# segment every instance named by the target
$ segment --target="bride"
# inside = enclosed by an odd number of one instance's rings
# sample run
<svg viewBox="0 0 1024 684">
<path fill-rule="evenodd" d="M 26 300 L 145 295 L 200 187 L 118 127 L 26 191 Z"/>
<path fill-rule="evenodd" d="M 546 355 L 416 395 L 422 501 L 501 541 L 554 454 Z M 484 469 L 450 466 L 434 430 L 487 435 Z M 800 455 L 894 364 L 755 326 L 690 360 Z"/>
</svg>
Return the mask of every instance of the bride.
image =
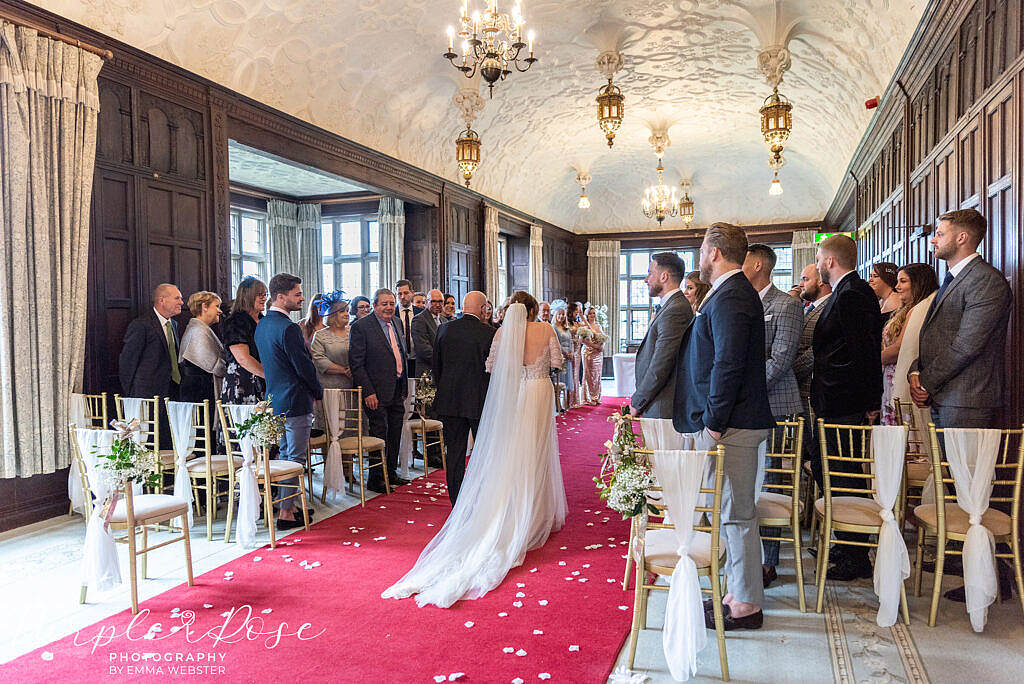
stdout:
<svg viewBox="0 0 1024 684">
<path fill-rule="evenodd" d="M 551 324 L 535 321 L 539 306 L 533 296 L 521 291 L 514 294 L 501 326 L 494 338 L 486 365 L 491 377 L 476 438 L 458 500 L 443 527 L 424 549 L 413 568 L 402 579 L 382 593 L 382 598 L 403 598 L 416 594 L 416 604 L 448 607 L 460 599 L 477 599 L 501 583 L 510 569 L 521 564 L 527 552 L 544 544 L 551 532 L 562 528 L 567 512 L 554 421 L 553 387 L 548 373 L 551 367 L 561 367 L 562 354 Z"/>
</svg>

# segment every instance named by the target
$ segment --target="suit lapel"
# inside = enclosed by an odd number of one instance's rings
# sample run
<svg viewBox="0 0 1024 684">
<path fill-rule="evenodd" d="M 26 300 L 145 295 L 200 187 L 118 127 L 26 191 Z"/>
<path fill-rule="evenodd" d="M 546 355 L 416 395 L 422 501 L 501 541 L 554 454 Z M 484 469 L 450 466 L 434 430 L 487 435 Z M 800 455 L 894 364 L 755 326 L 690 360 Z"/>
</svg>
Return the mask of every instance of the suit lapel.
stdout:
<svg viewBox="0 0 1024 684">
<path fill-rule="evenodd" d="M 956 289 L 968 276 L 979 261 L 983 258 L 979 256 L 972 259 L 957 276 L 953 278 L 949 285 L 942 294 L 942 298 L 936 301 L 931 307 L 924 324 L 926 324 L 934 318 L 942 305 L 948 297 L 952 291 Z"/>
<path fill-rule="evenodd" d="M 840 292 L 845 288 L 849 287 L 855 277 L 857 277 L 855 271 L 843 279 L 833 291 L 826 302 L 823 306 L 818 318 L 819 321 L 827 318 L 831 311 L 834 303 L 837 299 Z"/>
<path fill-rule="evenodd" d="M 159 338 L 162 342 L 165 352 L 169 354 L 168 342 L 166 335 L 166 330 L 162 327 L 155 311 L 151 307 L 149 314 L 150 323 L 154 330 L 156 331 Z M 172 320 L 172 335 L 174 330 L 174 323 Z"/>
</svg>

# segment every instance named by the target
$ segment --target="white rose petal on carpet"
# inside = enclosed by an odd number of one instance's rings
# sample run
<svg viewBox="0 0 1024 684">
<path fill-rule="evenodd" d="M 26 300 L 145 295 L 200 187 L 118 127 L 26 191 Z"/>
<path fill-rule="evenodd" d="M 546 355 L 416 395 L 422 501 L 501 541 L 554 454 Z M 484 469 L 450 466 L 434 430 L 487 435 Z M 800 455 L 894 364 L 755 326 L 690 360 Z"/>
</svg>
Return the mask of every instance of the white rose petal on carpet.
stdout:
<svg viewBox="0 0 1024 684">
<path fill-rule="evenodd" d="M 546 600 L 539 600 L 538 603 L 539 605 L 544 606 L 548 605 L 548 601 Z"/>
<path fill-rule="evenodd" d="M 538 678 L 542 680 L 547 680 L 551 679 L 551 675 L 548 673 L 540 673 L 539 675 L 538 673 Z"/>
<path fill-rule="evenodd" d="M 264 614 L 268 614 L 272 612 L 272 610 L 271 608 L 267 608 L 260 611 Z"/>
<path fill-rule="evenodd" d="M 515 596 L 517 597 L 515 598 L 523 598 L 527 595 L 523 592 L 517 592 Z"/>
<path fill-rule="evenodd" d="M 214 607 L 212 606 L 214 605 L 205 603 L 204 602 L 203 607 L 208 609 Z"/>
<path fill-rule="evenodd" d="M 512 605 L 517 608 L 521 608 L 523 605 L 522 601 L 514 601 Z"/>
<path fill-rule="evenodd" d="M 47 661 L 52 661 L 54 657 L 53 653 L 49 651 L 43 651 L 40 655 L 41 659 Z"/>
<path fill-rule="evenodd" d="M 510 654 L 514 652 L 515 651 L 514 647 L 505 647 L 502 649 L 504 653 Z"/>
<path fill-rule="evenodd" d="M 448 681 L 454 681 L 465 676 L 465 673 L 461 672 L 456 672 L 458 673 L 451 673 L 448 677 Z"/>
<path fill-rule="evenodd" d="M 464 626 L 467 628 L 471 628 L 473 627 L 475 623 L 471 621 L 468 621 L 464 623 Z"/>
<path fill-rule="evenodd" d="M 543 635 L 543 631 L 538 629 L 534 629 L 536 630 L 533 630 L 533 635 Z"/>
<path fill-rule="evenodd" d="M 580 646 L 578 645 L 570 645 L 568 649 L 571 652 L 576 652 L 580 651 Z"/>
<path fill-rule="evenodd" d="M 522 649 L 519 649 L 519 650 L 515 652 L 515 655 L 519 657 L 523 657 L 527 655 L 526 651 Z"/>
<path fill-rule="evenodd" d="M 498 615 L 500 617 L 507 617 L 509 613 L 505 612 L 499 612 Z"/>
<path fill-rule="evenodd" d="M 433 678 L 435 682 L 439 683 L 447 680 L 447 677 L 444 675 L 435 675 Z"/>
</svg>

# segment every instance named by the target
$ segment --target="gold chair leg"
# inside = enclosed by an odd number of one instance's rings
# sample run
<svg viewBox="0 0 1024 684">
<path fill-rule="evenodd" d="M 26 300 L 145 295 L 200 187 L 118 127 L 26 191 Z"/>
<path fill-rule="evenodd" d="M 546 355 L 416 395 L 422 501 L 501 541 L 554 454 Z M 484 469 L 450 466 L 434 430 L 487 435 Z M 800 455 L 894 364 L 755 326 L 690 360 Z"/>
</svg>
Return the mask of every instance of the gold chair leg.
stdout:
<svg viewBox="0 0 1024 684">
<path fill-rule="evenodd" d="M 229 485 L 228 490 L 228 504 L 226 516 L 226 525 L 224 535 L 224 539 L 225 543 L 230 542 L 232 528 L 234 508 L 234 498 L 235 494 L 234 487 Z M 234 467 L 233 464 L 228 467 Z"/>
<path fill-rule="evenodd" d="M 636 524 L 635 517 L 631 518 L 629 540 L 627 546 L 626 562 L 625 567 L 625 571 L 623 583 L 623 590 L 628 592 L 629 586 L 629 579 L 631 571 L 632 557 L 632 549 L 634 541 L 635 529 Z"/>
<path fill-rule="evenodd" d="M 633 616 L 629 640 L 629 649 L 627 665 L 628 669 L 633 669 L 634 664 L 639 632 L 641 628 L 640 624 L 644 590 L 643 585 L 643 568 L 642 564 L 637 564 L 635 581 L 634 598 Z"/>
<path fill-rule="evenodd" d="M 443 433 L 443 429 L 438 432 L 439 436 L 440 447 L 442 460 L 442 469 L 446 471 L 447 470 L 446 455 L 446 445 L 444 439 Z"/>
<path fill-rule="evenodd" d="M 86 601 L 87 591 L 88 587 L 86 584 L 82 584 L 80 592 L 80 601 L 79 599 L 80 604 L 84 604 Z"/>
<path fill-rule="evenodd" d="M 709 577 L 712 591 L 713 611 L 718 650 L 720 662 L 721 677 L 725 682 L 730 680 L 724 631 L 724 621 L 722 601 L 723 594 L 720 572 L 717 576 Z"/>
<path fill-rule="evenodd" d="M 801 613 L 806 613 L 806 605 L 803 570 L 801 541 L 798 514 L 794 513 L 791 530 L 793 538 L 794 556 L 797 579 L 799 605 Z"/>
<path fill-rule="evenodd" d="M 141 569 L 142 579 L 148 579 L 148 574 L 147 570 L 148 566 L 148 541 L 148 529 L 146 525 L 142 525 L 142 543 L 143 547 L 141 565 Z M 168 520 L 168 528 L 171 528 L 170 520 Z M 183 521 L 187 523 L 187 518 Z"/>
<path fill-rule="evenodd" d="M 906 625 L 910 625 L 910 615 L 906 592 L 905 583 L 901 579 L 900 590 L 900 601 L 904 622 Z"/>
<path fill-rule="evenodd" d="M 270 537 L 270 544 L 272 549 L 276 549 L 276 532 L 273 519 L 271 495 L 272 487 L 268 477 L 264 479 L 264 513 L 266 524 L 268 528 Z"/>
<path fill-rule="evenodd" d="M 816 613 L 823 613 L 823 603 L 828 564 L 828 559 L 830 548 L 829 540 L 830 534 L 823 521 L 819 533 L 819 551 L 818 553 L 819 571 L 817 575 L 817 584 Z"/>
<path fill-rule="evenodd" d="M 365 507 L 365 465 L 363 452 L 358 455 L 358 480 L 360 497 L 361 507 Z"/>
<path fill-rule="evenodd" d="M 945 539 L 941 537 L 937 540 L 933 592 L 928 623 L 929 627 L 934 627 L 936 619 L 938 604 L 941 593 L 942 581 L 945 558 Z"/>
<path fill-rule="evenodd" d="M 381 460 L 381 466 L 383 471 L 383 475 L 385 487 L 385 491 L 388 493 L 392 492 L 389 481 L 386 457 L 386 454 L 384 450 L 380 450 Z"/>
<path fill-rule="evenodd" d="M 213 522 L 216 516 L 216 497 L 214 493 L 216 489 L 216 478 L 212 473 L 208 473 L 206 481 L 206 512 L 207 534 L 207 540 L 212 542 L 213 534 Z"/>
<path fill-rule="evenodd" d="M 918 527 L 916 537 L 915 566 L 914 591 L 914 595 L 919 598 L 922 594 L 922 578 L 923 570 L 922 565 L 923 561 L 924 539 L 924 527 Z"/>
<path fill-rule="evenodd" d="M 184 532 L 183 539 L 185 549 L 186 563 L 186 567 L 189 586 L 194 586 L 194 581 L 192 561 L 190 535 L 190 531 L 187 522 L 187 515 L 182 517 L 182 523 Z"/>
<path fill-rule="evenodd" d="M 1015 534 L 1011 536 L 1011 551 L 1013 556 L 1012 560 L 1016 579 L 1018 595 L 1021 603 L 1022 610 L 1024 610 L 1024 570 L 1022 570 L 1022 563 L 1019 534 Z"/>
<path fill-rule="evenodd" d="M 648 611 L 649 599 L 651 591 L 649 588 L 645 588 L 642 593 L 641 616 L 641 628 L 645 630 L 648 629 Z M 648 573 L 644 572 L 643 571 L 641 584 L 647 585 Z"/>
<path fill-rule="evenodd" d="M 309 520 L 306 495 L 306 489 L 300 477 L 299 484 L 299 488 L 300 500 L 302 508 L 302 513 L 304 521 L 304 527 L 305 531 L 309 531 Z"/>
<path fill-rule="evenodd" d="M 132 613 L 134 615 L 138 613 L 138 594 L 137 590 L 136 557 L 136 536 L 137 530 L 131 528 L 128 535 L 127 540 L 129 548 L 130 586 L 131 595 Z"/>
</svg>

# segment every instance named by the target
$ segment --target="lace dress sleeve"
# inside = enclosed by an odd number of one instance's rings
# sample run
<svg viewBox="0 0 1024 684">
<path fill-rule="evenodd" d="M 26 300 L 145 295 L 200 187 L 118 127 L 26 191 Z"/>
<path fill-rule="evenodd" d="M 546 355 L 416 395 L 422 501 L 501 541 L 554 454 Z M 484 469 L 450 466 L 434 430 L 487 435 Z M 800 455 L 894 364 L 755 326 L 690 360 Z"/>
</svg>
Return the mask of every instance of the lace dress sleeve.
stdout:
<svg viewBox="0 0 1024 684">
<path fill-rule="evenodd" d="M 549 354 L 549 365 L 553 368 L 561 369 L 563 364 L 563 355 L 557 336 L 552 328 L 552 333 L 548 340 Z"/>
<path fill-rule="evenodd" d="M 492 340 L 488 356 L 485 362 L 485 368 L 486 372 L 491 373 L 494 365 L 499 347 L 499 343 L 502 331 L 500 327 L 494 336 Z"/>
</svg>

